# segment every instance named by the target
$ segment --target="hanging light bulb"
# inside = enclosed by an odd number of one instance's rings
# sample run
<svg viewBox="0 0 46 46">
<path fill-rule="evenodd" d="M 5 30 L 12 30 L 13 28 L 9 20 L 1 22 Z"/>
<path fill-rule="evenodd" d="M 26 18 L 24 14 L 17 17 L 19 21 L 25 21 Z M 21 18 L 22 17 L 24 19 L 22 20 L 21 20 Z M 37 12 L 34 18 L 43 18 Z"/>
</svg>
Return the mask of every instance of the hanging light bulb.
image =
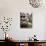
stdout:
<svg viewBox="0 0 46 46">
<path fill-rule="evenodd" d="M 43 0 L 29 0 L 30 5 L 35 8 L 37 8 L 41 6 L 43 2 Z"/>
</svg>

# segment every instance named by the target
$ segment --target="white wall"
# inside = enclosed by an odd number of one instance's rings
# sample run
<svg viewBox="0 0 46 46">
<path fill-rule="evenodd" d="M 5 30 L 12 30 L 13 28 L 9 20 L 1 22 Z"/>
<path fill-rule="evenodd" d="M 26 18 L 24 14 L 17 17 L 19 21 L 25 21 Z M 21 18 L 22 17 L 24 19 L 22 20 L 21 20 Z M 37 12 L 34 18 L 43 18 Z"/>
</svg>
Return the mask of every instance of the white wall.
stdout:
<svg viewBox="0 0 46 46">
<path fill-rule="evenodd" d="M 44 15 L 46 15 L 46 14 L 44 14 L 46 10 L 45 8 L 34 8 L 30 6 L 29 1 L 28 0 L 0 0 L 0 15 L 1 17 L 6 16 L 7 17 L 8 16 L 8 17 L 13 17 L 13 22 L 12 22 L 12 25 L 10 31 L 7 32 L 10 33 L 13 37 L 16 37 L 17 40 L 27 40 L 29 37 L 31 37 L 35 34 L 37 35 L 37 37 L 39 40 L 44 40 L 45 38 L 44 38 L 44 30 L 46 29 L 44 28 L 45 27 L 45 21 L 44 20 L 45 20 L 45 16 Z M 20 28 L 20 12 L 29 13 L 30 14 L 30 13 L 33 13 L 33 19 L 32 20 L 33 20 L 33 27 L 29 29 L 22 29 Z M 2 39 L 2 36 L 0 36 L 0 39 Z M 3 35 L 0 33 L 0 35 Z M 2 31 L 1 32 L 2 32 Z"/>
<path fill-rule="evenodd" d="M 33 30 L 34 34 L 36 34 L 38 39 L 41 40 L 45 40 L 45 34 L 44 36 L 45 32 L 45 16 L 46 14 L 45 13 L 46 9 L 42 8 L 41 9 L 35 10 L 34 14 L 34 18 L 33 19 L 34 25 L 32 26 L 34 26 Z"/>
<path fill-rule="evenodd" d="M 45 15 L 45 24 L 44 24 L 45 25 L 45 28 L 44 29 L 45 31 L 44 31 L 44 39 L 46 39 L 46 15 Z M 45 13 L 46 14 L 46 13 Z"/>
</svg>

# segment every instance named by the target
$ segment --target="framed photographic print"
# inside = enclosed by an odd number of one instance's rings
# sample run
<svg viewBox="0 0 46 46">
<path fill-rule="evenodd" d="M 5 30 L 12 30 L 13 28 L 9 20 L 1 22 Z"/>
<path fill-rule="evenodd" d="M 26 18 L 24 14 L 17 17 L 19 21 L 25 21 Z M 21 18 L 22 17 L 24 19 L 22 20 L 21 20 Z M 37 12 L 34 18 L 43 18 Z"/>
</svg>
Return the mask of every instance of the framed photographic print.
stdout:
<svg viewBox="0 0 46 46">
<path fill-rule="evenodd" d="M 32 28 L 32 12 L 31 14 L 27 13 L 24 13 L 20 12 L 20 28 Z"/>
</svg>

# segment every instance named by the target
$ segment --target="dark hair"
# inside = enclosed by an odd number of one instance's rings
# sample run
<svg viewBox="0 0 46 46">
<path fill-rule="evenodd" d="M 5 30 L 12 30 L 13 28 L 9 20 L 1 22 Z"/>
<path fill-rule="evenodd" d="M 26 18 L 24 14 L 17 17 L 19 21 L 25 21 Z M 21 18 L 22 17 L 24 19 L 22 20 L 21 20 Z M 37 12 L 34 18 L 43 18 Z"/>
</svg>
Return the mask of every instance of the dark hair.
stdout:
<svg viewBox="0 0 46 46">
<path fill-rule="evenodd" d="M 33 36 L 36 37 L 36 35 Z"/>
</svg>

